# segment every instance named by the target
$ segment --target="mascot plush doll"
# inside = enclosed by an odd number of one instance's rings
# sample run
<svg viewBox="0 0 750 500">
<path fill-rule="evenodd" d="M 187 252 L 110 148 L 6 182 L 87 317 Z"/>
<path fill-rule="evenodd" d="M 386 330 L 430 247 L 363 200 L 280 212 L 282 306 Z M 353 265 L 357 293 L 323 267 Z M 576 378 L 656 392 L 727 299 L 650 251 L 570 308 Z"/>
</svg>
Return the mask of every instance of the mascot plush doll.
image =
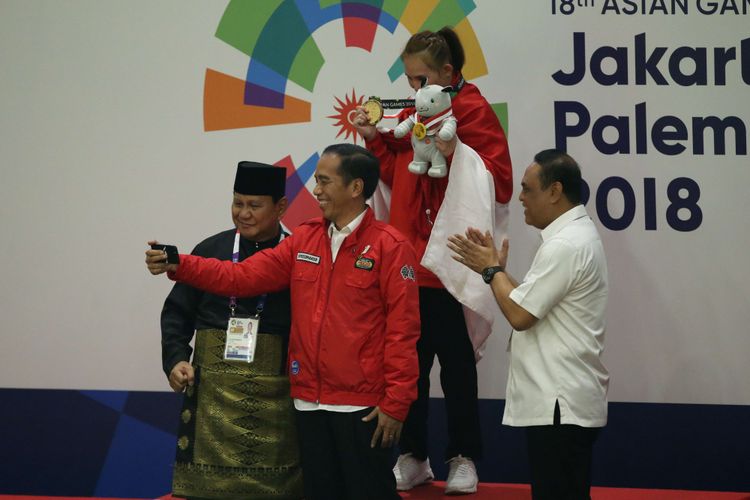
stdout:
<svg viewBox="0 0 750 500">
<path fill-rule="evenodd" d="M 445 177 L 447 173 L 446 159 L 435 146 L 435 135 L 445 141 L 450 141 L 455 136 L 457 125 L 456 119 L 452 114 L 450 92 L 453 88 L 436 85 L 427 85 L 417 91 L 415 99 L 416 113 L 398 124 L 394 130 L 394 137 L 399 138 L 404 137 L 411 130 L 411 141 L 414 152 L 414 158 L 407 168 L 410 172 L 421 175 L 426 173 L 431 177 Z"/>
</svg>

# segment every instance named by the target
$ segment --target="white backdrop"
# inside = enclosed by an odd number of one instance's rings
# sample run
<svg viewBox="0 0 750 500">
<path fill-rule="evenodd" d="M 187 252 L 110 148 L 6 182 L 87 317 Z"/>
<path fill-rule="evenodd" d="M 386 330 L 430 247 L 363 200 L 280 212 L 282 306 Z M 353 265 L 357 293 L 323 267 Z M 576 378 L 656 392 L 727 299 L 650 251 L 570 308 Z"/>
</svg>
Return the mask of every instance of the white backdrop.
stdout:
<svg viewBox="0 0 750 500">
<path fill-rule="evenodd" d="M 0 0 L 0 230 L 2 234 L 0 387 L 30 388 L 167 390 L 160 364 L 158 313 L 172 283 L 149 275 L 142 264 L 146 239 L 158 238 L 188 251 L 199 239 L 229 227 L 230 190 L 237 160 L 275 162 L 290 154 L 296 166 L 338 139 L 330 118 L 335 98 L 352 92 L 406 98 L 409 89 L 403 76 L 392 83 L 384 74 L 410 34 L 402 24 L 392 34 L 379 27 L 372 52 L 344 45 L 342 19 L 331 21 L 312 34 L 326 60 L 311 93 L 289 81 L 286 93 L 312 102 L 312 123 L 205 132 L 203 128 L 204 73 L 208 67 L 244 80 L 250 59 L 214 36 L 227 3 L 176 0 L 115 2 L 92 0 L 46 1 Z M 612 374 L 611 401 L 750 404 L 750 334 L 750 272 L 747 262 L 750 171 L 746 147 L 750 117 L 750 48 L 747 12 L 750 2 L 686 1 L 688 13 L 615 14 L 636 2 L 536 0 L 484 0 L 468 15 L 487 62 L 488 74 L 474 80 L 490 102 L 508 102 L 515 193 L 523 171 L 537 151 L 554 146 L 565 124 L 576 125 L 573 115 L 559 118 L 556 136 L 555 101 L 582 103 L 594 122 L 603 115 L 629 117 L 630 153 L 606 154 L 595 147 L 591 131 L 567 140 L 567 149 L 580 162 L 592 193 L 588 209 L 601 229 L 609 263 L 611 288 L 605 361 Z M 573 33 L 585 33 L 587 58 L 602 46 L 627 48 L 627 64 L 618 68 L 613 55 L 625 52 L 603 49 L 602 73 L 627 75 L 627 84 L 601 85 L 588 69 L 580 84 L 561 86 L 550 75 L 573 68 Z M 488 399 L 505 397 L 507 324 L 500 320 L 480 366 L 480 395 Z M 521 279 L 539 242 L 538 232 L 525 226 L 515 194 L 510 219 L 511 273 Z M 669 72 L 669 58 L 682 47 L 707 48 L 707 85 L 681 86 Z M 682 198 L 698 189 L 702 222 L 690 231 L 675 231 L 667 188 L 677 178 L 693 179 L 679 194 Z M 705 133 L 705 152 L 694 153 L 693 117 L 738 117 L 743 133 L 726 133 L 726 154 L 716 153 L 712 132 Z M 670 114 L 686 124 L 687 137 L 665 143 L 686 145 L 685 152 L 673 156 L 659 153 L 650 137 L 655 121 Z M 636 82 L 635 36 L 645 33 L 647 56 L 660 46 L 666 50 L 656 66 L 668 83 L 660 86 L 648 75 L 645 86 Z M 603 180 L 623 177 L 601 205 L 616 220 L 634 206 L 634 219 L 621 230 L 609 229 L 597 212 L 596 195 Z M 647 110 L 647 154 L 636 153 L 635 106 L 643 102 Z M 726 84 L 715 81 L 716 47 L 735 47 L 736 60 L 726 63 Z M 690 75 L 701 70 L 699 51 L 681 50 L 683 60 L 672 71 Z M 698 12 L 722 3 L 739 11 L 709 15 Z M 611 125 L 603 130 L 603 141 L 614 145 L 619 136 Z M 558 12 L 567 4 L 575 9 L 569 16 Z M 620 194 L 632 186 L 634 202 Z M 686 221 L 691 213 L 683 208 L 676 216 Z"/>
</svg>

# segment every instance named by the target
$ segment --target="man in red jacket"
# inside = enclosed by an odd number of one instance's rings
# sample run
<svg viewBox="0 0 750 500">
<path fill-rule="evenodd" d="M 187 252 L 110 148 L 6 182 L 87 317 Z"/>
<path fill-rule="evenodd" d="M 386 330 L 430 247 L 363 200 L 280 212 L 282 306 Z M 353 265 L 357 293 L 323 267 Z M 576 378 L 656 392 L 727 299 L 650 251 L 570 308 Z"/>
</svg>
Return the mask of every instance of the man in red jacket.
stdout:
<svg viewBox="0 0 750 500">
<path fill-rule="evenodd" d="M 316 167 L 314 192 L 324 216 L 305 222 L 276 247 L 256 254 L 238 264 L 180 254 L 180 265 L 166 263 L 161 250 L 147 250 L 146 264 L 153 275 L 168 271 L 171 278 L 222 296 L 255 296 L 289 287 L 291 296 L 292 320 L 288 361 L 288 369 L 296 412 L 306 499 L 399 499 L 391 466 L 391 448 L 398 440 L 411 403 L 416 399 L 418 364 L 415 346 L 420 330 L 418 291 L 415 279 L 416 258 L 413 247 L 395 228 L 376 220 L 365 202 L 374 191 L 379 179 L 379 162 L 368 150 L 348 143 L 326 147 Z"/>
</svg>

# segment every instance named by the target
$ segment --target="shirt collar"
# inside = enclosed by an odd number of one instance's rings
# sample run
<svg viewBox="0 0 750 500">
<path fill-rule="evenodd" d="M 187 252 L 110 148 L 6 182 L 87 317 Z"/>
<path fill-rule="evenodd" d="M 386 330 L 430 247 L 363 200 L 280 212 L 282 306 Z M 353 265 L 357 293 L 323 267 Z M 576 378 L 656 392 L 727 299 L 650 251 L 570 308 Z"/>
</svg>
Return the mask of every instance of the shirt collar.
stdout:
<svg viewBox="0 0 750 500">
<path fill-rule="evenodd" d="M 244 237 L 240 237 L 240 243 L 241 247 L 244 247 L 258 249 L 265 249 L 275 247 L 280 241 L 283 234 L 285 238 L 288 235 L 283 229 L 280 225 L 279 230 L 279 234 L 272 238 L 267 240 L 262 241 L 258 241 L 246 239 Z"/>
<path fill-rule="evenodd" d="M 545 228 L 541 232 L 542 239 L 545 241 L 557 234 L 560 230 L 574 220 L 587 216 L 587 213 L 583 205 L 579 204 L 559 216 Z"/>
<path fill-rule="evenodd" d="M 332 238 L 334 234 L 341 234 L 348 235 L 355 231 L 360 224 L 364 218 L 368 210 L 366 209 L 346 226 L 340 230 L 336 229 L 335 225 L 332 221 L 328 227 L 328 232 L 329 238 Z"/>
</svg>

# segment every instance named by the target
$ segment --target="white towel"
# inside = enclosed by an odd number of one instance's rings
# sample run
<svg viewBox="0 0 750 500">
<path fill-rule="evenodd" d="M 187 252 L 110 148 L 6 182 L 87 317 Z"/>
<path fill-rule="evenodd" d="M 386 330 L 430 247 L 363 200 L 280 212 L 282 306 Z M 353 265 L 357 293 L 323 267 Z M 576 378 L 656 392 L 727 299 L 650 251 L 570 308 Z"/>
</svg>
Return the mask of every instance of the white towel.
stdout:
<svg viewBox="0 0 750 500">
<path fill-rule="evenodd" d="M 508 205 L 496 203 L 493 178 L 479 155 L 471 148 L 458 141 L 453 156 L 449 173 L 449 180 L 444 200 L 436 217 L 421 264 L 435 274 L 447 289 L 463 306 L 467 328 L 474 348 L 476 360 L 481 359 L 485 343 L 491 332 L 498 306 L 489 286 L 484 283 L 480 275 L 452 258 L 452 253 L 447 246 L 448 237 L 454 234 L 465 234 L 467 227 L 475 227 L 483 232 L 489 230 L 497 247 L 507 235 L 508 219 Z"/>
<path fill-rule="evenodd" d="M 391 189 L 381 180 L 380 180 L 371 198 L 367 202 L 373 210 L 376 219 L 389 224 L 390 215 L 391 193 Z"/>
</svg>

